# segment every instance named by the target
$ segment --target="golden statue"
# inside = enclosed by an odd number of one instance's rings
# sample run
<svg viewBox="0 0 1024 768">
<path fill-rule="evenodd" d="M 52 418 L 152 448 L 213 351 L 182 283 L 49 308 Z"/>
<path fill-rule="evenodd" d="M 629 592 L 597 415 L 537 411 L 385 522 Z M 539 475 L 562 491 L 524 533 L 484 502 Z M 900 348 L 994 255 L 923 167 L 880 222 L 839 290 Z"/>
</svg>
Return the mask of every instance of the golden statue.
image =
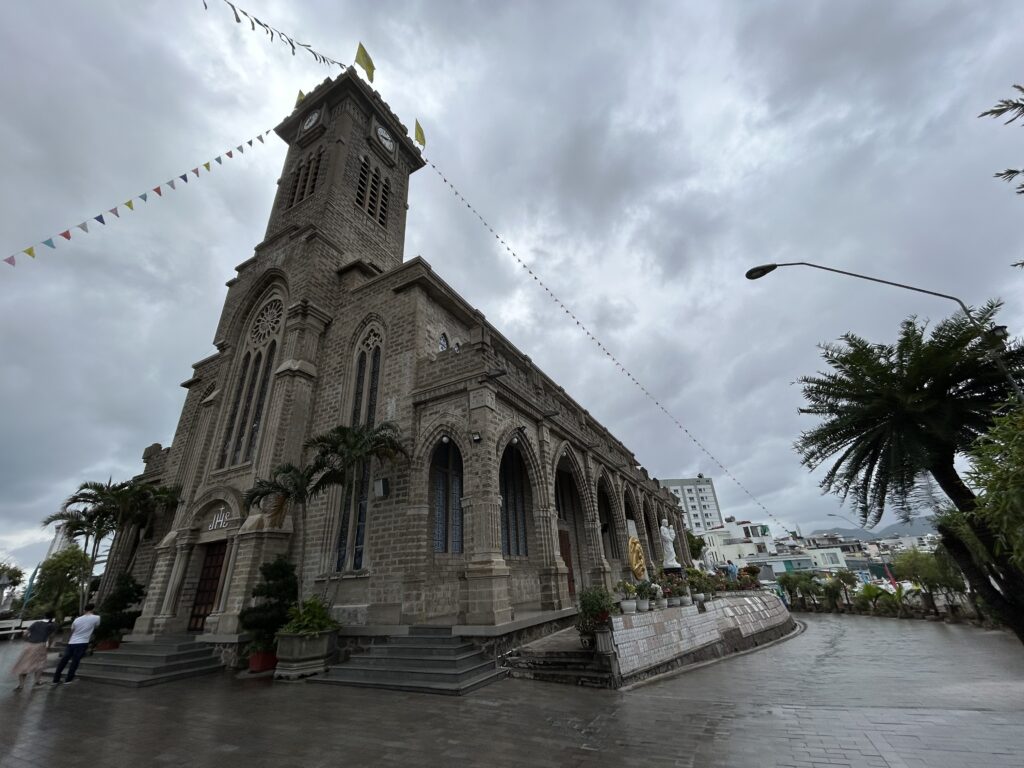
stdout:
<svg viewBox="0 0 1024 768">
<path fill-rule="evenodd" d="M 630 567 L 634 575 L 638 579 L 644 579 L 646 576 L 646 568 L 643 550 L 638 538 L 634 537 L 630 537 L 628 541 L 628 554 Z"/>
</svg>

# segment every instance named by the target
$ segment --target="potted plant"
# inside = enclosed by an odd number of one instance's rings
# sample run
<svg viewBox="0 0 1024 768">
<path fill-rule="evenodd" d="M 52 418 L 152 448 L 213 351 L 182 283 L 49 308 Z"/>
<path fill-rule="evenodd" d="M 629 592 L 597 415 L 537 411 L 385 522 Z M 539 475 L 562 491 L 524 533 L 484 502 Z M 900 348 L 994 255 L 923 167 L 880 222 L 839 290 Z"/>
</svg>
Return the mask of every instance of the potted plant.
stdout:
<svg viewBox="0 0 1024 768">
<path fill-rule="evenodd" d="M 616 586 L 616 590 L 622 595 L 620 606 L 623 614 L 634 614 L 637 610 L 637 603 L 636 596 L 637 590 L 635 585 L 631 582 L 625 579 L 619 581 Z"/>
<path fill-rule="evenodd" d="M 663 586 L 659 583 L 653 581 L 652 586 L 654 591 L 651 598 L 655 601 L 657 609 L 663 609 L 667 607 L 667 599 L 665 596 Z"/>
<path fill-rule="evenodd" d="M 337 651 L 337 631 L 340 626 L 331 616 L 328 606 L 317 597 L 313 596 L 289 609 L 289 621 L 277 633 L 277 650 L 278 662 L 274 679 L 296 679 L 322 673 L 334 661 Z"/>
<path fill-rule="evenodd" d="M 643 612 L 650 610 L 650 600 L 653 594 L 653 584 L 649 581 L 645 580 L 638 583 L 636 586 L 637 610 Z"/>
<path fill-rule="evenodd" d="M 575 626 L 579 634 L 582 647 L 587 650 L 592 650 L 599 644 L 597 635 L 604 633 L 607 637 L 601 638 L 608 642 L 599 645 L 605 645 L 604 652 L 611 651 L 610 633 L 608 623 L 615 604 L 613 597 L 603 586 L 592 586 L 580 591 L 578 610 Z"/>
<path fill-rule="evenodd" d="M 133 606 L 140 604 L 145 595 L 145 589 L 129 574 L 121 574 L 117 579 L 114 587 L 101 604 L 98 613 L 103 618 L 94 631 L 95 651 L 112 650 L 119 647 L 122 636 L 131 629 L 142 610 L 128 610 Z"/>
<path fill-rule="evenodd" d="M 259 602 L 242 610 L 239 617 L 241 628 L 250 634 L 250 642 L 246 649 L 248 656 L 248 667 L 251 674 L 272 670 L 277 666 L 276 635 L 288 621 L 289 607 L 297 599 L 297 580 L 294 566 L 281 555 L 275 561 L 260 565 L 262 581 L 254 587 L 252 594 Z"/>
<path fill-rule="evenodd" d="M 709 591 L 709 579 L 701 570 L 694 568 L 687 568 L 687 578 L 691 587 L 692 599 L 698 603 L 704 602 Z"/>
</svg>

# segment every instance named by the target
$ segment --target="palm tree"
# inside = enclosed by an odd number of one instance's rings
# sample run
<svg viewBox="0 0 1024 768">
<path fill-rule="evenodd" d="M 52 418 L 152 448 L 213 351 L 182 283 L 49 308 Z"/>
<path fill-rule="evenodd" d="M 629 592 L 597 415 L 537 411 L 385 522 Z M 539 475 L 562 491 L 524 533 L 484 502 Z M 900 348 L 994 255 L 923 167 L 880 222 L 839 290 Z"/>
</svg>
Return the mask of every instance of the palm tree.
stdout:
<svg viewBox="0 0 1024 768">
<path fill-rule="evenodd" d="M 408 455 L 401 442 L 400 428 L 392 422 L 385 421 L 375 426 L 365 425 L 351 427 L 347 426 L 338 426 L 328 432 L 313 437 L 306 443 L 306 447 L 315 451 L 315 463 L 324 471 L 317 483 L 318 492 L 332 486 L 347 488 L 354 479 L 355 471 L 371 459 L 390 460 L 400 455 Z"/>
<path fill-rule="evenodd" d="M 298 580 L 299 608 L 300 614 L 302 609 L 305 555 L 306 546 L 305 537 L 306 507 L 309 501 L 321 492 L 322 488 L 316 486 L 322 471 L 316 463 L 299 467 L 288 462 L 274 468 L 271 473 L 271 479 L 257 479 L 254 486 L 245 491 L 243 498 L 247 508 L 258 507 L 262 509 L 266 503 L 270 525 L 278 528 L 283 524 L 289 507 L 295 510 L 296 529 L 295 533 L 300 542 L 301 553 L 297 570 Z"/>
<path fill-rule="evenodd" d="M 843 335 L 841 344 L 822 345 L 823 356 L 833 371 L 800 379 L 808 405 L 800 412 L 823 417 L 818 427 L 802 433 L 795 446 L 805 465 L 813 470 L 829 460 L 836 459 L 821 483 L 822 488 L 854 502 L 864 525 L 872 526 L 880 520 L 887 503 L 895 506 L 904 520 L 910 517 L 921 481 L 930 476 L 951 500 L 974 541 L 968 542 L 952 525 L 940 521 L 938 527 L 945 546 L 972 585 L 998 617 L 1024 641 L 1024 573 L 998 548 L 996 537 L 975 511 L 975 494 L 964 482 L 953 465 L 992 424 L 994 415 L 1014 395 L 993 354 L 992 342 L 961 312 L 939 323 L 926 338 L 926 325 L 913 317 L 903 322 L 897 344 L 873 344 L 854 334 Z M 1024 370 L 1024 348 L 1016 344 L 1003 352 L 1002 361 L 1018 380 Z M 983 327 L 989 327 L 1001 304 L 991 301 L 974 316 Z"/>
<path fill-rule="evenodd" d="M 176 507 L 179 502 L 180 490 L 176 487 L 158 485 L 132 480 L 123 484 L 117 496 L 117 506 L 116 533 L 126 536 L 130 543 L 126 557 L 118 575 L 130 573 L 133 569 L 141 542 L 146 533 L 154 524 L 158 516 Z"/>
</svg>

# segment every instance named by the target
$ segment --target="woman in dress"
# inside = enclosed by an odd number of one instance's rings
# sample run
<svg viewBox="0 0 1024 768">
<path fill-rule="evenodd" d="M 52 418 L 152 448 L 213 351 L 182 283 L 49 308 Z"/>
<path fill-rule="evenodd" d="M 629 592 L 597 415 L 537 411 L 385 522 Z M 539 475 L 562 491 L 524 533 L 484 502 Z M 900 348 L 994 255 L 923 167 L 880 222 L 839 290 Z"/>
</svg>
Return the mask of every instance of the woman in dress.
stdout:
<svg viewBox="0 0 1024 768">
<path fill-rule="evenodd" d="M 15 690 L 17 692 L 23 689 L 29 674 L 35 673 L 35 684 L 40 685 L 47 659 L 47 653 L 56 629 L 53 612 L 47 612 L 44 620 L 34 622 L 25 632 L 26 646 L 11 671 L 19 677 L 19 683 Z"/>
</svg>

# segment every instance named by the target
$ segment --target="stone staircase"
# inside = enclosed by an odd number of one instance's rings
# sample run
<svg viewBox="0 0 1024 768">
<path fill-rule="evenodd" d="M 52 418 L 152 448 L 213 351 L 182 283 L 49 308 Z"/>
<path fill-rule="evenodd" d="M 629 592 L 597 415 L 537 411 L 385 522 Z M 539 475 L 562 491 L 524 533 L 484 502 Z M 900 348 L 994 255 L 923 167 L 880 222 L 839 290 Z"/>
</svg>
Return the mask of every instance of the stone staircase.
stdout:
<svg viewBox="0 0 1024 768">
<path fill-rule="evenodd" d="M 86 680 L 129 687 L 149 686 L 217 671 L 223 669 L 223 664 L 216 656 L 213 648 L 207 644 L 196 642 L 193 636 L 162 636 L 151 642 L 125 642 L 117 650 L 97 651 L 82 660 L 76 676 Z"/>
<path fill-rule="evenodd" d="M 617 685 L 612 671 L 607 663 L 591 650 L 584 650 L 579 642 L 578 633 L 574 628 L 569 628 L 521 647 L 504 658 L 504 664 L 512 677 L 600 688 L 613 688 Z"/>
<path fill-rule="evenodd" d="M 449 695 L 464 695 L 505 676 L 505 671 L 497 668 L 493 660 L 485 657 L 482 651 L 462 637 L 453 636 L 449 627 L 410 627 L 408 635 L 391 635 L 385 643 L 371 646 L 366 653 L 352 656 L 349 661 L 331 667 L 325 675 L 308 678 L 309 683 L 346 685 Z"/>
</svg>

